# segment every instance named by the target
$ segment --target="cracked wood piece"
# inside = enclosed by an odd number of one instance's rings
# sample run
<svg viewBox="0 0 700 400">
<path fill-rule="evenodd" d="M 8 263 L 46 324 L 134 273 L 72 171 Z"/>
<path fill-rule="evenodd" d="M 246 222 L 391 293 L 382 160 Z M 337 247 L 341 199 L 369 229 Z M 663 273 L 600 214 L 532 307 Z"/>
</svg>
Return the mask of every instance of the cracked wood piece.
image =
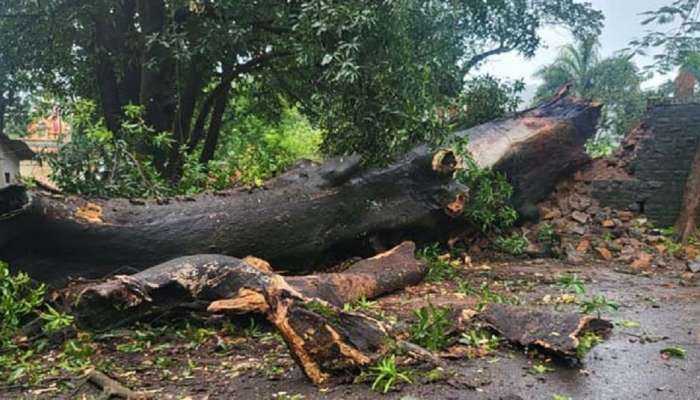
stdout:
<svg viewBox="0 0 700 400">
<path fill-rule="evenodd" d="M 577 349 L 579 342 L 579 336 L 585 332 L 590 331 L 602 337 L 606 337 L 613 328 L 612 324 L 608 321 L 590 316 L 573 313 L 559 313 L 501 304 L 491 304 L 478 316 L 508 341 L 523 346 L 537 346 L 561 357 L 570 357 L 577 358 Z"/>
</svg>

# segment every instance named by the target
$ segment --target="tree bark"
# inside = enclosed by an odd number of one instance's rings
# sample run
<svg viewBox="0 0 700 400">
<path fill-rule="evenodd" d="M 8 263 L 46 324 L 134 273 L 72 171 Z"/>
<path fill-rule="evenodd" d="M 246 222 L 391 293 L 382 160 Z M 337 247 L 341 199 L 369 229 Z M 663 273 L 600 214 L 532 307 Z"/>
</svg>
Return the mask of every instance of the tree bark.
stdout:
<svg viewBox="0 0 700 400">
<path fill-rule="evenodd" d="M 695 232 L 697 225 L 696 223 L 700 206 L 700 144 L 698 144 L 694 158 L 691 166 L 689 175 L 687 179 L 680 212 L 675 227 L 676 233 L 679 239 L 682 244 L 687 244 L 690 238 Z"/>
<path fill-rule="evenodd" d="M 119 97 L 119 87 L 114 65 L 113 59 L 116 55 L 109 50 L 114 45 L 114 41 L 118 40 L 112 27 L 114 19 L 100 15 L 93 16 L 95 36 L 95 47 L 94 51 L 96 59 L 95 72 L 98 84 L 101 106 L 107 127 L 112 132 L 116 134 L 120 131 L 121 122 L 122 104 Z"/>
<path fill-rule="evenodd" d="M 257 189 L 238 189 L 158 202 L 131 202 L 127 200 L 92 200 L 76 197 L 59 198 L 36 192 L 32 193 L 31 202 L 20 215 L 0 222 L 0 258 L 42 280 L 57 282 L 72 274 L 101 277 L 124 265 L 141 269 L 179 256 L 215 252 L 239 257 L 254 254 L 285 270 L 297 272 L 318 268 L 349 256 L 367 256 L 374 253 L 377 241 L 388 247 L 407 239 L 425 242 L 445 239 L 456 231 L 468 229 L 463 219 L 453 214 L 455 204 L 468 198 L 468 190 L 453 179 L 454 155 L 421 144 L 387 167 L 363 168 L 356 157 L 334 159 L 320 165 L 305 161 Z M 559 181 L 589 161 L 582 144 L 594 133 L 601 105 L 568 98 L 559 98 L 537 108 L 455 134 L 459 137 L 469 136 L 468 149 L 480 167 L 492 167 L 506 174 L 515 189 L 515 206 L 530 205 L 545 197 Z"/>
<path fill-rule="evenodd" d="M 199 160 L 201 164 L 206 164 L 213 159 L 216 148 L 218 144 L 220 132 L 226 107 L 228 104 L 230 88 L 230 83 L 229 85 L 223 86 L 217 96 L 210 120 L 209 127 Z"/>
<path fill-rule="evenodd" d="M 342 309 L 344 304 L 363 298 L 373 298 L 420 282 L 426 271 L 425 267 L 414 258 L 415 244 L 405 243 L 389 251 L 358 263 L 341 273 L 285 278 L 266 269 L 255 268 L 255 263 L 219 255 L 201 255 L 178 258 L 130 276 L 117 276 L 103 283 L 89 285 L 81 290 L 75 299 L 69 293 L 76 288 L 66 290 L 79 324 L 90 328 L 105 329 L 159 315 L 183 303 L 210 302 L 209 312 L 262 313 L 276 327 L 287 343 L 292 355 L 305 373 L 316 384 L 324 383 L 335 371 L 365 366 L 382 356 L 389 348 L 389 335 L 383 323 L 370 317 Z"/>
</svg>

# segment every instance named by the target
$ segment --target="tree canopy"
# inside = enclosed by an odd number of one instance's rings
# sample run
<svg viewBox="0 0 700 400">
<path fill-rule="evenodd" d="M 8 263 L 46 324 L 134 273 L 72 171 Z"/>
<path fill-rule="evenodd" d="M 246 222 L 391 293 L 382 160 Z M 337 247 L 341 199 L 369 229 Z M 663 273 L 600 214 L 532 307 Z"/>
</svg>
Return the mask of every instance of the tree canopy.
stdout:
<svg viewBox="0 0 700 400">
<path fill-rule="evenodd" d="M 227 119 L 237 119 L 231 104 L 237 82 L 253 77 L 263 88 L 258 93 L 274 105 L 283 101 L 297 105 L 324 133 L 321 149 L 328 154 L 360 153 L 369 162 L 383 162 L 416 141 L 430 139 L 439 133 L 435 107 L 460 93 L 463 76 L 489 56 L 514 51 L 530 57 L 540 45 L 539 28 L 549 24 L 561 24 L 582 35 L 596 34 L 602 26 L 602 13 L 572 0 L 423 1 L 413 0 L 386 0 L 371 2 L 356 0 L 251 1 L 149 0 L 0 0 L 0 63 L 2 107 L 11 107 L 18 92 L 29 93 L 40 88 L 60 96 L 93 100 L 107 128 L 119 138 L 128 105 L 140 105 L 149 136 L 166 134 L 165 147 L 143 137 L 133 145 L 140 157 L 150 159 L 157 170 L 174 181 L 181 179 L 184 161 L 194 153 L 204 165 L 214 157 Z"/>
</svg>

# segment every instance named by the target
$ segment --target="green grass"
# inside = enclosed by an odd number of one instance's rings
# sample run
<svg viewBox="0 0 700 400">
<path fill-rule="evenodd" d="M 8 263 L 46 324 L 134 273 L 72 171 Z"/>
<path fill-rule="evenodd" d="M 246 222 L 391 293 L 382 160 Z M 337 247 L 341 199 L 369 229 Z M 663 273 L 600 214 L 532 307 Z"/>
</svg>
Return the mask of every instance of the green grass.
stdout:
<svg viewBox="0 0 700 400">
<path fill-rule="evenodd" d="M 367 376 L 374 379 L 371 388 L 374 391 L 379 391 L 383 393 L 388 393 L 389 391 L 394 389 L 396 384 L 402 382 L 409 384 L 413 383 L 409 370 L 402 369 L 397 366 L 395 354 L 386 357 L 373 366 L 368 369 Z"/>
<path fill-rule="evenodd" d="M 411 341 L 432 351 L 439 351 L 446 347 L 449 343 L 450 339 L 447 334 L 451 326 L 451 321 L 447 318 L 450 310 L 446 308 L 435 307 L 430 304 L 415 311 L 416 321 L 409 327 L 410 339 Z"/>
<path fill-rule="evenodd" d="M 418 259 L 425 263 L 428 271 L 425 278 L 425 281 L 430 282 L 439 282 L 453 280 L 457 278 L 459 274 L 459 269 L 456 267 L 448 260 L 441 258 L 440 249 L 438 244 L 433 244 L 418 251 L 417 256 Z"/>
</svg>

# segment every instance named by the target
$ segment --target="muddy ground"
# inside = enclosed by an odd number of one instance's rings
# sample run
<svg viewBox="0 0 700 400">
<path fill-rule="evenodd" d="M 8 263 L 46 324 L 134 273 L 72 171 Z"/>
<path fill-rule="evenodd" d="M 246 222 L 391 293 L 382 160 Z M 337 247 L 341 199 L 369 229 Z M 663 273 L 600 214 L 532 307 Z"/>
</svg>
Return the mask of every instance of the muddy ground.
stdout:
<svg viewBox="0 0 700 400">
<path fill-rule="evenodd" d="M 461 272 L 463 279 L 475 288 L 485 281 L 496 291 L 508 296 L 517 296 L 525 305 L 576 311 L 577 305 L 553 305 L 562 293 L 557 281 L 561 275 L 577 274 L 586 280 L 586 292 L 580 300 L 600 293 L 621 304 L 618 311 L 604 313 L 605 317 L 617 323 L 610 337 L 587 354 L 582 365 L 575 365 L 506 345 L 484 358 L 451 360 L 447 379 L 428 384 L 405 385 L 385 395 L 371 391 L 369 383 L 335 382 L 320 388 L 312 386 L 291 359 L 282 341 L 259 321 L 253 325 L 246 319 L 223 325 L 221 320 L 191 320 L 190 328 L 173 323 L 162 331 L 136 327 L 92 337 L 96 351 L 91 357 L 92 363 L 135 390 L 151 391 L 157 399 L 412 399 L 553 399 L 556 394 L 574 399 L 698 399 L 700 391 L 700 290 L 685 272 L 682 264 L 644 276 L 631 274 L 613 264 L 591 264 L 571 266 L 552 259 L 475 263 Z M 413 311 L 429 302 L 435 305 L 474 305 L 477 298 L 457 293 L 455 282 L 424 283 L 382 299 L 378 303 L 385 315 L 395 315 L 402 321 L 410 321 Z M 59 374 L 56 379 L 30 386 L 4 386 L 1 399 L 50 399 L 97 398 L 100 392 L 70 375 Z M 666 358 L 660 352 L 671 346 L 682 347 L 687 353 L 685 358 Z M 542 363 L 553 370 L 543 374 L 534 373 L 532 366 Z"/>
</svg>

